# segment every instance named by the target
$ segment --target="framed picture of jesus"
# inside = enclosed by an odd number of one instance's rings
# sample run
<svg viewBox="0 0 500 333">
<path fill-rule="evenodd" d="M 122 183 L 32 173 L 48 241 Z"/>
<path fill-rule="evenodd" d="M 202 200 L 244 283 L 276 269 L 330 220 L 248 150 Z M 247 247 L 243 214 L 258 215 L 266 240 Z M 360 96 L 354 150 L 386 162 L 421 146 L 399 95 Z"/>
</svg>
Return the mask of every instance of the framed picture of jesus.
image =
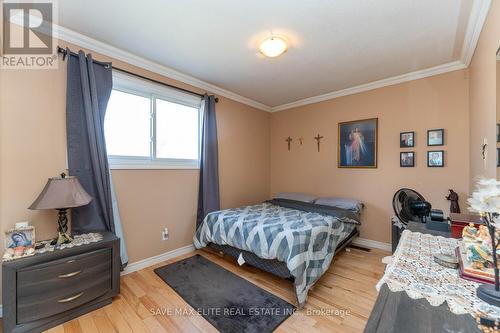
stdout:
<svg viewBox="0 0 500 333">
<path fill-rule="evenodd" d="M 339 123 L 338 128 L 338 168 L 377 168 L 377 162 L 378 128 L 378 118 L 374 118 L 370 119 L 360 120 Z"/>
</svg>

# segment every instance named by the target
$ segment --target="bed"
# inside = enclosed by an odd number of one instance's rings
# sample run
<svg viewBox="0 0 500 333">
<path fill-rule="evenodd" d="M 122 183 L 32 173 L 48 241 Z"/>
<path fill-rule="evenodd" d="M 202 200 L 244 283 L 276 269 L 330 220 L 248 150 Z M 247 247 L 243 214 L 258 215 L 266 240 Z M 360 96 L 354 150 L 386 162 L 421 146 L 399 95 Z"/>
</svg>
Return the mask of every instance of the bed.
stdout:
<svg viewBox="0 0 500 333">
<path fill-rule="evenodd" d="M 329 267 L 334 256 L 338 251 L 346 246 L 359 234 L 358 229 L 360 222 L 360 211 L 351 210 L 307 202 L 284 199 L 274 199 L 260 204 L 217 211 L 207 215 L 197 230 L 193 240 L 195 247 L 199 249 L 207 246 L 236 258 L 242 258 L 248 264 L 259 268 L 283 278 L 289 279 L 294 282 L 295 291 L 299 308 L 303 307 L 307 298 L 308 291 Z"/>
</svg>

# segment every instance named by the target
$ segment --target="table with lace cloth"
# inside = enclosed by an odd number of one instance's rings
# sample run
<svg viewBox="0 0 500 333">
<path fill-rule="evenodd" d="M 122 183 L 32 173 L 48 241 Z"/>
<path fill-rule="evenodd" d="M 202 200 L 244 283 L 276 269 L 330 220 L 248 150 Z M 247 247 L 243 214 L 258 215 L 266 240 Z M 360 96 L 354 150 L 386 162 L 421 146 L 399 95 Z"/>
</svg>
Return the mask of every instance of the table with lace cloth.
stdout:
<svg viewBox="0 0 500 333">
<path fill-rule="evenodd" d="M 476 295 L 476 290 L 478 283 L 460 278 L 457 270 L 444 267 L 434 262 L 433 255 L 438 253 L 445 254 L 453 254 L 458 244 L 458 239 L 449 238 L 405 230 L 402 235 L 397 249 L 393 256 L 392 262 L 387 267 L 384 275 L 377 285 L 377 291 L 385 283 L 392 292 L 404 291 L 412 299 L 425 299 L 433 306 L 438 306 L 446 302 L 451 312 L 458 314 L 485 315 L 500 320 L 500 308 L 492 306 L 479 299 Z"/>
</svg>

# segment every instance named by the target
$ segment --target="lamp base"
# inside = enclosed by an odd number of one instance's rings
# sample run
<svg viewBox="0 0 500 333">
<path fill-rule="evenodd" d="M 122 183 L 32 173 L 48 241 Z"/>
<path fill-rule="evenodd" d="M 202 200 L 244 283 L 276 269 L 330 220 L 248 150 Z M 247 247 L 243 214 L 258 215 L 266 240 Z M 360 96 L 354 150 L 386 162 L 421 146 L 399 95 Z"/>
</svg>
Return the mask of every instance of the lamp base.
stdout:
<svg viewBox="0 0 500 333">
<path fill-rule="evenodd" d="M 67 209 L 65 208 L 61 208 L 63 209 L 58 209 L 58 236 L 56 239 L 52 240 L 51 245 L 70 243 L 72 239 L 67 232 L 68 228 L 67 225 L 68 221 L 67 216 Z"/>
<path fill-rule="evenodd" d="M 51 245 L 56 245 L 64 244 L 72 242 L 72 238 L 65 232 L 59 232 L 59 234 L 57 238 L 52 240 L 51 243 Z"/>
<path fill-rule="evenodd" d="M 482 284 L 477 288 L 476 293 L 479 298 L 487 303 L 495 306 L 500 307 L 500 291 L 496 291 L 494 285 L 486 284 Z"/>
</svg>

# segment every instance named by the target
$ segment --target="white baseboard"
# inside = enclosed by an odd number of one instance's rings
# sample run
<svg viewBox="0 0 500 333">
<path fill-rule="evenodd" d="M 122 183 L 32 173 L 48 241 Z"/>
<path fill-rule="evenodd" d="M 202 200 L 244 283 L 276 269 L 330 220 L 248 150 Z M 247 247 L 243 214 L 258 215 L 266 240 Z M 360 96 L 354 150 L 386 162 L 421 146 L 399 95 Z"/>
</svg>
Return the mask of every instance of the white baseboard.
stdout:
<svg viewBox="0 0 500 333">
<path fill-rule="evenodd" d="M 182 255 L 186 254 L 195 250 L 194 246 L 191 244 L 186 246 L 148 258 L 133 263 L 129 263 L 122 273 L 120 275 L 125 275 L 145 268 Z"/>
<path fill-rule="evenodd" d="M 353 244 L 356 245 L 360 246 L 374 249 L 378 249 L 390 252 L 392 252 L 392 246 L 390 243 L 386 243 L 368 239 L 358 237 L 358 238 L 354 239 Z"/>
<path fill-rule="evenodd" d="M 128 264 L 124 271 L 120 275 L 125 275 L 151 266 L 176 257 L 195 251 L 195 247 L 191 244 L 186 246 L 167 252 L 151 257 L 132 263 Z M 385 243 L 373 240 L 366 239 L 357 237 L 353 242 L 354 246 L 355 245 L 361 246 L 369 248 L 378 249 L 390 252 L 392 251 L 392 247 L 390 243 Z"/>
</svg>

